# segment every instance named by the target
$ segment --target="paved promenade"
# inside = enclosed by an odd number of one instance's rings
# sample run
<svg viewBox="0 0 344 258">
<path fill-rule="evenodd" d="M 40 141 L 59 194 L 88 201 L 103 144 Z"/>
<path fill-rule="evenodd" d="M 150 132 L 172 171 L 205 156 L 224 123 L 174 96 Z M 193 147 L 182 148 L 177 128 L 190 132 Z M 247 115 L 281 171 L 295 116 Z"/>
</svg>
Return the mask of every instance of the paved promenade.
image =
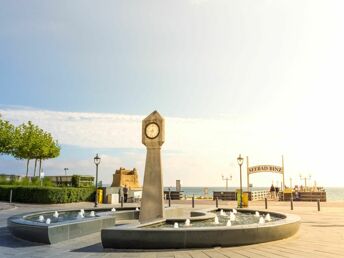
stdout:
<svg viewBox="0 0 344 258">
<path fill-rule="evenodd" d="M 85 203 L 61 205 L 32 205 L 16 204 L 15 208 L 4 203 L 0 203 L 0 257 L 61 257 L 65 258 L 70 257 L 107 257 L 172 257 L 179 258 L 184 257 L 207 258 L 212 257 L 216 258 L 231 257 L 344 257 L 344 202 L 333 202 L 321 203 L 321 211 L 318 213 L 316 203 L 294 202 L 294 210 L 290 211 L 290 203 L 286 202 L 269 202 L 269 210 L 295 214 L 299 215 L 302 220 L 299 232 L 291 238 L 267 243 L 237 247 L 183 250 L 152 250 L 146 251 L 104 250 L 101 245 L 100 238 L 100 233 L 98 233 L 52 245 L 45 245 L 28 242 L 14 238 L 8 231 L 6 227 L 6 219 L 10 216 L 26 212 L 52 209 L 50 210 L 70 208 L 85 208 L 92 207 L 91 203 Z M 214 206 L 214 202 L 210 201 L 196 201 L 196 208 L 204 208 Z M 264 201 L 250 202 L 250 208 L 264 210 Z M 192 205 L 187 201 L 180 201 L 177 203 L 173 201 L 173 206 L 182 206 L 189 207 Z M 235 207 L 235 202 L 220 202 L 220 207 Z"/>
</svg>

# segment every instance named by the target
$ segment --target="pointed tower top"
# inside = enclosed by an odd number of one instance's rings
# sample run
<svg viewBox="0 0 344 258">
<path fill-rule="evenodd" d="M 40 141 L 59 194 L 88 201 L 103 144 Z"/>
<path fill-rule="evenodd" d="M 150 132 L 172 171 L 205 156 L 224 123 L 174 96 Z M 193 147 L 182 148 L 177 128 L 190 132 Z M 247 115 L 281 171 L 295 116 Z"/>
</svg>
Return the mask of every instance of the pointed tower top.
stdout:
<svg viewBox="0 0 344 258">
<path fill-rule="evenodd" d="M 163 120 L 163 118 L 157 110 L 154 111 L 148 116 L 143 120 L 145 121 L 150 120 L 154 120 L 158 119 Z"/>
</svg>

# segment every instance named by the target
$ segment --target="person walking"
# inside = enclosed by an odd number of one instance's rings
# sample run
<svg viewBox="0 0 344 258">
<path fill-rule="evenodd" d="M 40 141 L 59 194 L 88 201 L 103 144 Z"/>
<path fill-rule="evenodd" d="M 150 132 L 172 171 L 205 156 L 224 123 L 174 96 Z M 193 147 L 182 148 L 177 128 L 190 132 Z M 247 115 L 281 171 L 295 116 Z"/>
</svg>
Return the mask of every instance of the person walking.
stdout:
<svg viewBox="0 0 344 258">
<path fill-rule="evenodd" d="M 124 202 L 127 203 L 128 195 L 128 189 L 126 184 L 123 189 L 124 198 Z"/>
<path fill-rule="evenodd" d="M 275 197 L 275 188 L 273 184 L 272 184 L 270 188 L 270 195 L 271 199 L 273 199 L 274 201 Z"/>
<path fill-rule="evenodd" d="M 279 187 L 275 187 L 275 191 L 277 200 L 279 200 Z"/>
</svg>

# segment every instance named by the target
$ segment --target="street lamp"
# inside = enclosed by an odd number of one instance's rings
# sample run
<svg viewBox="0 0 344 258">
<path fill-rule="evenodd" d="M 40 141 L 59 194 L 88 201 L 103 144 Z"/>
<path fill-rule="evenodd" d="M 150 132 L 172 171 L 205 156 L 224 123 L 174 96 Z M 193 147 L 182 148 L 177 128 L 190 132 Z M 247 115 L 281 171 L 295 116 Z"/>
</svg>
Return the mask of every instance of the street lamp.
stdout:
<svg viewBox="0 0 344 258">
<path fill-rule="evenodd" d="M 67 175 L 67 170 L 70 170 L 68 168 L 64 168 L 65 174 L 66 177 Z"/>
<path fill-rule="evenodd" d="M 241 157 L 241 154 L 239 154 L 239 157 L 237 159 L 238 164 L 240 168 L 240 206 L 238 207 L 242 208 L 242 165 L 244 160 L 245 159 Z"/>
<path fill-rule="evenodd" d="M 225 180 L 226 182 L 226 192 L 228 189 L 228 180 L 232 180 L 232 175 L 230 175 L 230 176 L 225 178 L 222 174 L 222 180 Z"/>
<path fill-rule="evenodd" d="M 97 153 L 96 156 L 94 158 L 94 162 L 96 166 L 96 190 L 95 199 L 95 203 L 94 207 L 97 207 L 98 205 L 98 188 L 97 190 L 98 186 L 98 166 L 100 163 L 101 159 L 98 155 Z"/>
<path fill-rule="evenodd" d="M 304 180 L 305 184 L 305 190 L 306 192 L 307 183 L 307 179 L 311 180 L 309 179 L 311 179 L 311 174 L 308 175 L 308 177 L 306 176 L 301 175 L 303 174 L 298 175 L 300 176 L 300 180 Z"/>
</svg>

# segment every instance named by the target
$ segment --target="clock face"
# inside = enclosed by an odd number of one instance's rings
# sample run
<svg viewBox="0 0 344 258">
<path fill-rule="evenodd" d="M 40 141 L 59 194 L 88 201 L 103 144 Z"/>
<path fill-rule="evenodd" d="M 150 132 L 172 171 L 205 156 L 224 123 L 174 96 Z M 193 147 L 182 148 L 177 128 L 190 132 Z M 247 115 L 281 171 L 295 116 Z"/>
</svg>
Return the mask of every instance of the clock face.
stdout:
<svg viewBox="0 0 344 258">
<path fill-rule="evenodd" d="M 153 139 L 157 137 L 159 135 L 160 129 L 158 125 L 159 124 L 153 123 L 149 123 L 146 127 L 145 133 L 146 135 L 149 139 Z"/>
</svg>

